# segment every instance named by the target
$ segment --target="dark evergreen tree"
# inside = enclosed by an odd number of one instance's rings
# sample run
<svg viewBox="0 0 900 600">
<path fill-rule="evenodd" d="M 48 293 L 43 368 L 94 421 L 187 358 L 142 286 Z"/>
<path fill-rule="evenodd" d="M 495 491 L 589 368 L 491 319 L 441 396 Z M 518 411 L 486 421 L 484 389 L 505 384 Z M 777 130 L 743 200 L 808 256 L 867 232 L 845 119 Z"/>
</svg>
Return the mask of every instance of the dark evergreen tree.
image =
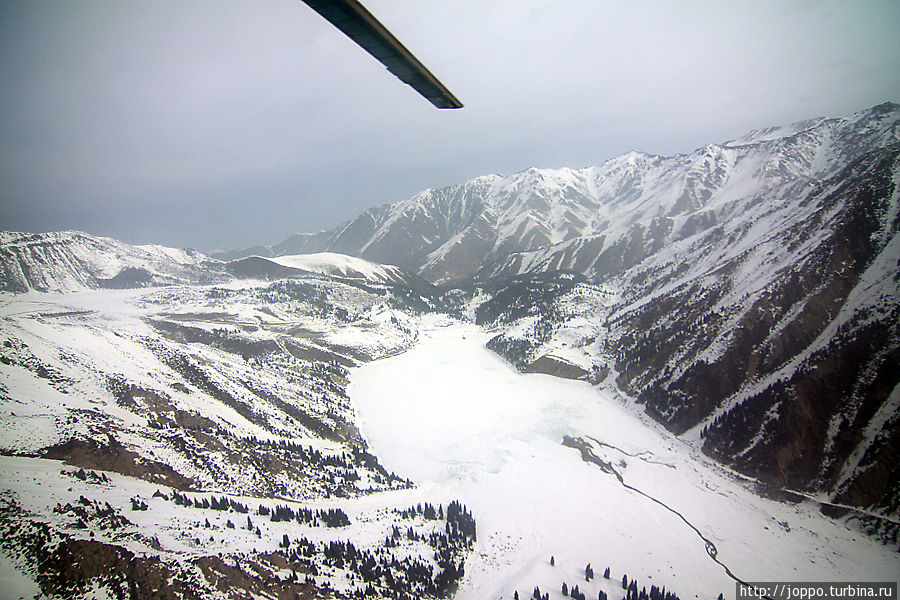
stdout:
<svg viewBox="0 0 900 600">
<path fill-rule="evenodd" d="M 568 588 L 566 583 L 564 582 L 562 583 L 561 592 L 563 596 L 568 596 Z"/>
<path fill-rule="evenodd" d="M 610 579 L 610 567 L 606 567 L 603 576 L 606 579 Z"/>
</svg>

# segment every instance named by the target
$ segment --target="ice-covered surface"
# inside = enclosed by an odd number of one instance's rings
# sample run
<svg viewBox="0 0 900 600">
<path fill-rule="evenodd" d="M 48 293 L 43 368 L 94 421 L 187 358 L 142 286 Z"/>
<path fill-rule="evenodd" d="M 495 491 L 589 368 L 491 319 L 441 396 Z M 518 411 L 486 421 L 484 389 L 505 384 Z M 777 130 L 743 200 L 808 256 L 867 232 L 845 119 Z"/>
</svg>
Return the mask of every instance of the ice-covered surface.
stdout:
<svg viewBox="0 0 900 600">
<path fill-rule="evenodd" d="M 601 589 L 617 594 L 623 572 L 643 585 L 661 585 L 685 598 L 714 598 L 719 592 L 732 596 L 734 583 L 707 553 L 704 541 L 678 517 L 652 501 L 623 487 L 613 475 L 581 459 L 578 451 L 561 445 L 564 434 L 589 439 L 594 453 L 614 466 L 625 482 L 678 511 L 716 545 L 718 559 L 744 580 L 890 580 L 900 569 L 899 555 L 847 525 L 821 516 L 815 503 L 786 504 L 761 498 L 690 446 L 626 407 L 622 401 L 584 383 L 537 375 L 521 375 L 482 346 L 488 336 L 474 326 L 454 326 L 432 330 L 418 346 L 404 354 L 365 365 L 352 372 L 350 391 L 364 435 L 388 468 L 410 475 L 430 499 L 459 497 L 474 510 L 478 524 L 478 542 L 457 598 L 470 599 L 528 597 L 535 585 L 557 594 L 562 582 L 575 583 L 591 598 Z M 589 561 L 598 574 L 609 565 L 613 581 L 584 582 L 584 567 Z M 554 555 L 556 567 L 547 563 Z"/>
<path fill-rule="evenodd" d="M 0 550 L 0 578 L 3 588 L 0 592 L 6 598 L 34 598 L 40 594 L 40 589 L 32 579 L 22 572 L 21 567 L 16 564 Z"/>
</svg>

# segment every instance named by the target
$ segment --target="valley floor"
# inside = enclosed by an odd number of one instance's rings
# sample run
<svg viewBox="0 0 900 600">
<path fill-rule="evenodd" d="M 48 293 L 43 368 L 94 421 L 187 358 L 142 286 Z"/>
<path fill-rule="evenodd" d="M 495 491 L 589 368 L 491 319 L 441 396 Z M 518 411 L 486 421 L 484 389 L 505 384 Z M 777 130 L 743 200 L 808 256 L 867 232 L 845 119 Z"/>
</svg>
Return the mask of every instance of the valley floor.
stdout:
<svg viewBox="0 0 900 600">
<path fill-rule="evenodd" d="M 423 332 L 421 344 L 402 354 L 354 369 L 349 390 L 365 438 L 386 467 L 415 480 L 423 500 L 445 503 L 457 497 L 472 509 L 478 523 L 478 539 L 457 596 L 460 600 L 494 598 L 530 597 L 535 585 L 559 598 L 562 583 L 577 584 L 589 599 L 601 590 L 620 598 L 622 574 L 648 588 L 656 584 L 685 598 L 733 597 L 735 583 L 713 556 L 744 581 L 861 581 L 892 580 L 900 570 L 900 554 L 861 534 L 853 525 L 823 517 L 813 501 L 792 504 L 763 499 L 700 453 L 606 392 L 583 383 L 541 375 L 521 375 L 483 346 L 489 336 L 473 325 L 455 325 Z M 578 450 L 562 445 L 564 435 L 580 440 L 597 463 L 583 461 Z M 597 576 L 585 583 L 584 571 L 589 562 Z M 609 565 L 610 581 L 600 576 Z"/>
<path fill-rule="evenodd" d="M 73 561 L 61 551 L 89 546 L 111 564 L 165 560 L 173 571 L 155 583 L 174 582 L 197 597 L 217 581 L 259 572 L 239 586 L 225 583 L 210 598 L 278 597 L 279 591 L 347 597 L 365 597 L 368 580 L 326 555 L 326 547 L 350 542 L 400 574 L 394 558 L 437 564 L 435 538 L 450 529 L 449 504 L 458 500 L 473 512 L 478 536 L 471 553 L 469 534 L 452 548 L 454 564 L 465 556 L 465 574 L 454 597 L 464 600 L 530 597 L 535 586 L 559 599 L 563 582 L 596 599 L 600 590 L 619 600 L 622 577 L 675 593 L 682 599 L 734 598 L 734 581 L 725 570 L 746 581 L 873 581 L 894 579 L 900 570 L 900 553 L 860 533 L 853 522 L 822 517 L 812 499 L 793 504 L 764 499 L 686 442 L 671 435 L 609 389 L 544 375 L 522 375 L 484 346 L 491 333 L 435 312 L 408 318 L 349 288 L 357 313 L 345 322 L 300 314 L 295 304 L 259 299 L 240 289 L 226 302 L 222 290 L 152 291 L 31 296 L 0 301 L 7 360 L 0 365 L 0 431 L 5 451 L 0 466 L 0 597 L 32 596 L 43 574 L 36 571 L 31 539 L 47 539 L 64 570 Z M 211 483 L 177 488 L 169 480 L 137 479 L 133 469 L 107 469 L 39 458 L 58 436 L 106 431 L 112 448 L 113 433 L 151 458 L 136 459 L 137 466 L 164 459 L 184 470 L 192 465 L 164 443 L 187 443 L 204 432 L 194 427 L 150 426 L 166 414 L 217 420 L 204 428 L 235 449 L 229 453 L 201 448 L 190 455 L 210 472 Z M 261 420 L 268 430 L 214 403 L 207 389 L 234 390 L 225 398 L 264 410 L 267 395 L 255 388 L 274 390 L 305 408 L 326 400 L 356 425 L 383 466 L 400 477 L 381 477 L 373 467 L 353 461 L 338 442 L 299 436 L 300 427 Z M 284 456 L 319 456 L 316 463 L 296 463 L 300 476 L 282 491 L 254 490 L 214 462 L 220 455 L 242 457 L 248 447 L 269 456 L 277 467 Z M 321 356 L 289 362 L 285 345 L 301 338 L 384 358 L 349 369 L 348 405 L 341 386 L 305 388 L 326 381 L 345 382 L 343 369 L 320 373 Z M 163 318 L 207 328 L 215 344 L 170 340 L 147 324 Z M 179 353 L 210 380 L 186 380 L 147 350 L 147 339 Z M 271 518 L 280 504 L 291 510 L 343 511 L 348 523 L 337 526 Z M 249 360 L 219 346 L 245 332 L 253 343 L 278 342 L 272 351 Z M 134 386 L 128 403 L 119 402 L 96 374 L 119 375 Z M 448 508 L 446 521 L 409 509 L 426 503 Z M 99 590 L 78 583 L 61 597 L 104 597 Z M 335 487 L 344 479 L 359 482 L 347 495 Z M 394 597 L 395 589 L 381 582 L 375 596 Z M 310 379 L 290 380 L 306 364 Z M 301 444 L 306 450 L 270 443 L 268 439 Z M 284 475 L 279 468 L 262 473 L 260 480 Z M 231 508 L 210 506 L 217 498 L 228 499 Z M 588 562 L 597 576 L 585 582 Z M 249 465 L 239 461 L 239 473 L 246 476 Z"/>
</svg>

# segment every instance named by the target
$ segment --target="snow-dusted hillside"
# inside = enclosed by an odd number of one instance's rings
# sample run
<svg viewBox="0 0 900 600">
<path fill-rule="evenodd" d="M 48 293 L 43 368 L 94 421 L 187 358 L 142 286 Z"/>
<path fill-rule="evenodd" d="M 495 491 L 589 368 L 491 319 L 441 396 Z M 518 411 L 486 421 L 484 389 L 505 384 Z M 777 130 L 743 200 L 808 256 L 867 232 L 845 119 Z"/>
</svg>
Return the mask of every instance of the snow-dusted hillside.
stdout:
<svg viewBox="0 0 900 600">
<path fill-rule="evenodd" d="M 473 276 L 511 275 L 542 270 L 572 270 L 600 279 L 622 273 L 663 248 L 735 221 L 753 223 L 762 207 L 775 208 L 787 200 L 803 198 L 817 183 L 834 176 L 864 155 L 886 148 L 900 141 L 900 106 L 885 104 L 845 118 L 818 119 L 762 130 L 723 144 L 711 144 L 688 154 L 668 157 L 632 152 L 589 169 L 529 169 L 509 176 L 487 175 L 456 186 L 425 190 L 407 200 L 375 208 L 329 232 L 297 235 L 267 250 L 273 255 L 333 251 L 400 266 L 435 282 L 449 282 Z"/>
<path fill-rule="evenodd" d="M 310 254 L 288 255 L 274 257 L 269 260 L 283 266 L 309 272 L 322 274 L 340 278 L 388 284 L 413 285 L 428 285 L 404 270 L 391 265 L 385 265 L 346 255 L 328 252 Z"/>
<path fill-rule="evenodd" d="M 430 300 L 374 283 L 362 287 L 315 275 L 278 281 L 56 293 L 1 294 L 0 301 L 0 567 L 29 596 L 39 592 L 52 597 L 116 597 L 133 589 L 157 598 L 244 598 L 265 593 L 353 597 L 433 597 L 446 594 L 462 574 L 457 570 L 468 554 L 474 525 L 470 512 L 448 502 L 440 506 L 440 516 L 424 511 L 407 478 L 386 471 L 366 449 L 347 393 L 348 369 L 365 361 L 399 352 L 416 343 L 420 320 L 444 318 L 420 311 Z"/>
<path fill-rule="evenodd" d="M 0 575 L 19 596 L 120 597 L 135 589 L 169 598 L 332 597 L 418 598 L 459 597 L 528 597 L 534 584 L 558 598 L 561 582 L 616 599 L 622 575 L 691 598 L 729 597 L 733 579 L 884 579 L 896 571 L 900 518 L 900 106 L 886 104 L 843 119 L 819 119 L 764 130 L 673 158 L 631 153 L 596 167 L 487 176 L 374 209 L 329 233 L 305 234 L 226 262 L 191 251 L 127 244 L 74 232 L 0 235 Z M 597 576 L 585 582 L 585 562 L 592 563 Z M 437 288 L 419 278 L 459 284 Z M 608 564 L 616 581 L 600 578 Z"/>
<path fill-rule="evenodd" d="M 511 277 L 571 270 L 595 285 L 604 304 L 594 310 L 574 308 L 579 325 L 557 322 L 566 312 L 539 294 L 523 292 L 493 347 L 528 370 L 595 378 L 609 371 L 620 391 L 642 403 L 649 414 L 677 433 L 703 439 L 708 453 L 774 485 L 828 492 L 842 502 L 900 510 L 897 398 L 900 307 L 898 272 L 900 217 L 900 105 L 886 103 L 844 118 L 820 118 L 752 132 L 738 139 L 670 157 L 633 152 L 588 169 L 528 170 L 508 176 L 490 175 L 448 188 L 426 190 L 407 200 L 375 208 L 332 231 L 289 239 L 273 250 L 283 252 L 292 247 L 337 251 L 399 265 L 439 283 L 475 277 L 486 290 Z M 563 343 L 586 349 L 580 363 L 572 365 L 555 356 Z"/>
<path fill-rule="evenodd" d="M 100 288 L 120 289 L 169 285 L 222 283 L 234 279 L 272 280 L 299 277 L 313 273 L 329 277 L 381 284 L 393 284 L 427 290 L 431 284 L 397 266 L 377 264 L 363 259 L 331 252 L 270 258 L 253 256 L 225 262 L 212 258 L 194 250 L 172 248 L 156 245 L 130 245 L 113 239 L 72 231 L 35 234 L 0 231 L 0 291 L 21 292 L 32 290 L 50 292 L 68 292 Z"/>
<path fill-rule="evenodd" d="M 134 246 L 115 240 L 72 231 L 35 234 L 4 231 L 0 233 L 0 291 L 20 292 L 31 290 L 48 291 L 70 291 L 96 287 L 128 288 L 179 283 L 210 283 L 224 280 L 223 274 L 209 269 L 210 258 L 196 251 L 170 248 L 156 245 Z"/>
</svg>

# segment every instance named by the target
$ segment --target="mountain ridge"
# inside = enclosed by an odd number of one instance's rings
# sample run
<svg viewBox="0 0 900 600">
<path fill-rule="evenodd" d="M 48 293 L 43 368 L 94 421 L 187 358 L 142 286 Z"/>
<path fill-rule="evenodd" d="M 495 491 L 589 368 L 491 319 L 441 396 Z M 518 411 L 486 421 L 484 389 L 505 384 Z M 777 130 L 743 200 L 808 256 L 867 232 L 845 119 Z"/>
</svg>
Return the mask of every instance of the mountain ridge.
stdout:
<svg viewBox="0 0 900 600">
<path fill-rule="evenodd" d="M 898 362 L 900 358 L 900 280 L 900 106 L 888 103 L 842 118 L 817 118 L 791 125 L 758 130 L 724 144 L 710 144 L 691 153 L 668 157 L 632 152 L 587 169 L 525 170 L 509 176 L 486 175 L 457 186 L 425 190 L 402 202 L 376 207 L 331 231 L 295 236 L 274 248 L 285 255 L 336 252 L 398 267 L 445 286 L 433 297 L 496 332 L 488 346 L 522 370 L 564 372 L 630 397 L 673 433 L 694 440 L 709 455 L 774 487 L 826 493 L 843 503 L 878 507 L 894 515 L 900 506 L 900 419 Z M 38 264 L 81 265 L 79 255 L 49 252 L 47 244 L 35 244 L 33 263 L 10 258 L 5 273 L 40 271 Z M 293 276 L 292 268 L 258 256 L 231 262 L 235 273 L 273 279 Z M 122 283 L 142 285 L 148 274 L 113 270 L 108 264 L 87 282 L 95 286 L 121 275 Z M 226 277 L 223 262 L 210 271 L 175 264 L 187 284 L 203 276 Z M 121 260 L 116 268 L 146 268 L 152 281 L 165 282 L 172 272 Z M 156 266 L 174 260 L 172 253 L 151 248 Z M 65 270 L 47 281 L 83 282 Z M 463 281 L 461 291 L 448 284 Z"/>
<path fill-rule="evenodd" d="M 271 255 L 334 251 L 406 268 L 433 282 L 443 284 L 466 279 L 539 270 L 572 269 L 598 279 L 646 257 L 646 252 L 619 258 L 619 264 L 605 264 L 626 246 L 637 242 L 629 228 L 636 224 L 648 229 L 657 217 L 656 247 L 733 216 L 735 201 L 750 190 L 760 197 L 779 186 L 785 194 L 810 181 L 822 179 L 865 152 L 900 139 L 898 128 L 899 105 L 886 103 L 844 118 L 816 118 L 785 126 L 757 130 L 722 144 L 709 144 L 694 151 L 667 157 L 634 151 L 584 169 L 526 169 L 508 176 L 484 175 L 455 186 L 426 189 L 405 200 L 368 209 L 358 217 L 326 232 L 297 234 L 271 247 L 251 249 L 255 255 L 264 250 Z M 239 251 L 213 254 L 221 258 L 236 258 L 248 253 Z"/>
<path fill-rule="evenodd" d="M 180 249 L 157 245 L 132 245 L 110 238 L 74 231 L 39 233 L 0 231 L 0 291 L 20 293 L 32 290 L 47 292 L 68 292 L 101 288 L 117 289 L 155 286 L 223 284 L 233 279 L 274 280 L 316 274 L 322 276 L 373 283 L 398 285 L 426 291 L 433 286 L 417 276 L 395 266 L 377 264 L 367 260 L 334 253 L 290 255 L 277 258 L 253 256 L 227 261 L 220 261 L 193 249 Z"/>
</svg>

